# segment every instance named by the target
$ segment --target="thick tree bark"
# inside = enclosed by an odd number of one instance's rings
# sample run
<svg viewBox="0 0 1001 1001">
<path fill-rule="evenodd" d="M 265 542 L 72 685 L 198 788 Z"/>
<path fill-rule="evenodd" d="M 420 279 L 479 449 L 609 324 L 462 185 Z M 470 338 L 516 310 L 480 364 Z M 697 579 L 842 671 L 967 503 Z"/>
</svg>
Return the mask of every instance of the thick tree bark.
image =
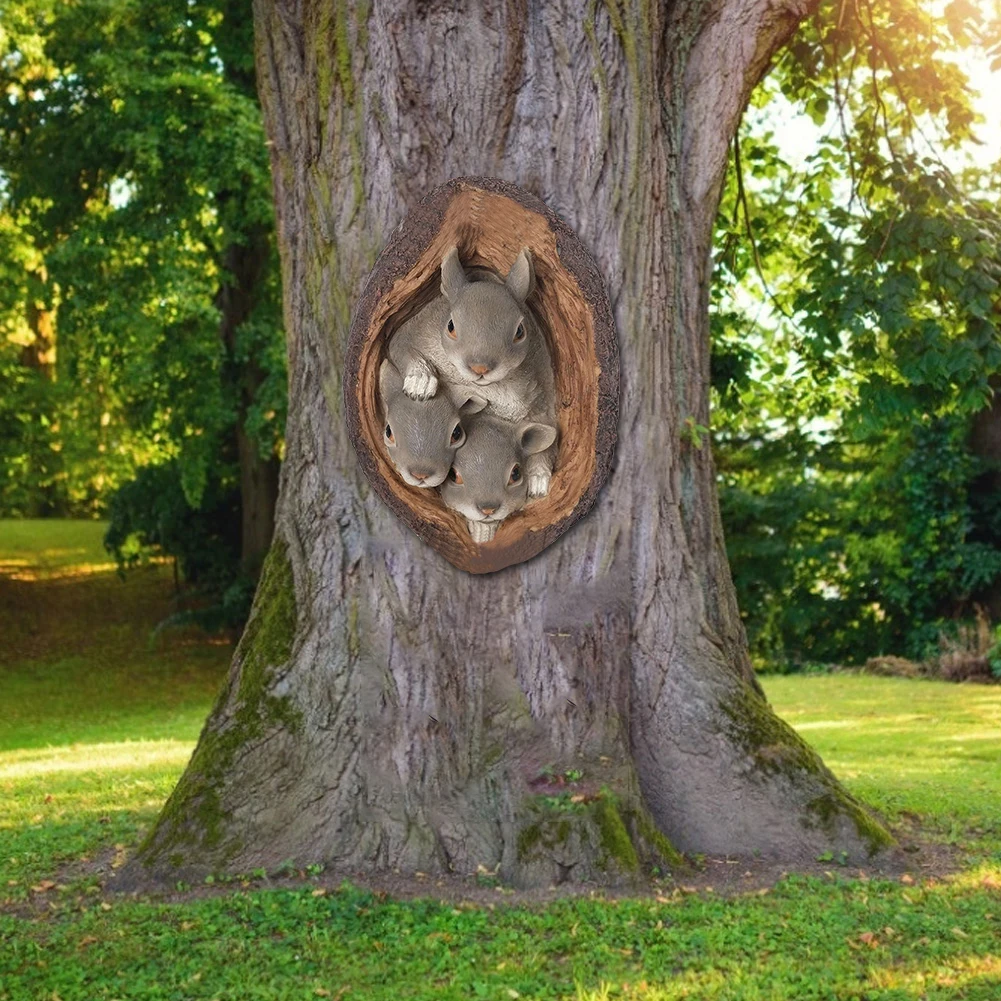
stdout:
<svg viewBox="0 0 1001 1001">
<path fill-rule="evenodd" d="M 347 9 L 328 0 L 257 0 L 258 71 L 272 154 L 290 355 L 290 403 L 276 541 L 228 682 L 188 769 L 144 849 L 146 863 L 244 868 L 290 858 L 359 867 L 474 872 L 480 864 L 522 884 L 622 874 L 647 858 L 672 854 L 657 828 L 680 850 L 799 857 L 831 848 L 862 857 L 887 839 L 791 729 L 772 715 L 753 677 L 724 551 L 711 453 L 684 437 L 686 420 L 708 423 L 708 292 L 711 233 L 731 137 L 750 91 L 805 11 L 784 0 L 723 0 L 655 5 L 509 2 L 466 7 L 389 1 Z M 365 483 L 340 413 L 344 353 L 351 312 L 378 252 L 408 210 L 431 188 L 458 174 L 497 176 L 521 185 L 550 205 L 582 237 L 607 281 L 620 338 L 621 408 L 615 468 L 593 511 L 537 558 L 478 578 L 454 569 L 397 521 Z M 578 804 L 561 801 L 550 775 L 580 770 Z"/>
</svg>

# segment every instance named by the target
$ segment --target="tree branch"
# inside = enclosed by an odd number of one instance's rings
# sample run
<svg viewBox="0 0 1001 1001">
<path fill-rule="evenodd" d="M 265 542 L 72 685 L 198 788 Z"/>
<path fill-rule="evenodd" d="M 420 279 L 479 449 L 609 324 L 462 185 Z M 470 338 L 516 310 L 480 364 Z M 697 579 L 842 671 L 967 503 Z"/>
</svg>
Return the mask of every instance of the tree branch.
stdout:
<svg viewBox="0 0 1001 1001">
<path fill-rule="evenodd" d="M 800 23 L 819 4 L 818 0 L 732 0 L 712 5 L 706 16 L 706 26 L 699 32 L 688 58 L 683 85 L 682 178 L 683 191 L 690 209 L 707 213 L 710 220 L 714 217 L 719 189 L 727 164 L 730 144 L 751 94 L 766 72 L 774 55 L 791 37 Z M 712 129 L 701 127 L 708 119 L 720 124 Z"/>
</svg>

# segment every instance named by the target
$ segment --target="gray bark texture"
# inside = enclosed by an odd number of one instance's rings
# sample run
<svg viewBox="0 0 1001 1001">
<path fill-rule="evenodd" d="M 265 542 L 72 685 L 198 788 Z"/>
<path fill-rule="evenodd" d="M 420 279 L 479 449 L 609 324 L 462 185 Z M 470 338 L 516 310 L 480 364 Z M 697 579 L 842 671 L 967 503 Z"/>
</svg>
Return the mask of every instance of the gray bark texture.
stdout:
<svg viewBox="0 0 1001 1001">
<path fill-rule="evenodd" d="M 290 404 L 275 538 L 246 633 L 191 763 L 144 847 L 143 860 L 153 869 L 224 868 L 239 872 L 289 859 L 367 870 L 475 873 L 481 866 L 518 885 L 624 877 L 679 851 L 802 858 L 833 849 L 860 860 L 889 840 L 792 730 L 774 716 L 753 677 L 724 550 L 712 455 L 684 439 L 686 418 L 708 424 L 708 293 L 712 228 L 730 143 L 751 90 L 807 9 L 787 0 L 680 0 L 667 4 L 529 2 L 471 4 L 255 0 L 259 79 L 272 156 L 290 357 Z M 516 183 L 546 202 L 582 238 L 607 281 L 622 353 L 616 466 L 591 513 L 535 559 L 483 577 L 458 571 L 406 529 L 373 492 L 359 468 L 341 410 L 344 354 L 352 311 L 377 255 L 410 208 L 431 188 L 458 175 L 494 176 Z"/>
</svg>

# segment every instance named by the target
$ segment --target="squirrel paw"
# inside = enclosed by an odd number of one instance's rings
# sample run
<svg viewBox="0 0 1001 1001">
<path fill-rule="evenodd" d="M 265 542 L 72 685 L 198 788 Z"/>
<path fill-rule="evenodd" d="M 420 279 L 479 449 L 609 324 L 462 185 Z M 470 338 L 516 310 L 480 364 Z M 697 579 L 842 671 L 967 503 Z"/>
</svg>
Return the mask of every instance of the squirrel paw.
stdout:
<svg viewBox="0 0 1001 1001">
<path fill-rule="evenodd" d="M 548 495 L 551 478 L 551 473 L 546 470 L 539 470 L 529 473 L 528 480 L 527 493 L 529 499 L 537 499 Z"/>
<path fill-rule="evenodd" d="M 403 383 L 403 390 L 406 395 L 416 400 L 425 400 L 434 396 L 438 387 L 438 380 L 432 368 L 426 362 L 418 362 L 410 365 Z"/>
<path fill-rule="evenodd" d="M 498 526 L 498 522 L 481 522 L 467 521 L 468 528 L 473 541 L 479 544 L 491 541 L 495 536 Z"/>
</svg>

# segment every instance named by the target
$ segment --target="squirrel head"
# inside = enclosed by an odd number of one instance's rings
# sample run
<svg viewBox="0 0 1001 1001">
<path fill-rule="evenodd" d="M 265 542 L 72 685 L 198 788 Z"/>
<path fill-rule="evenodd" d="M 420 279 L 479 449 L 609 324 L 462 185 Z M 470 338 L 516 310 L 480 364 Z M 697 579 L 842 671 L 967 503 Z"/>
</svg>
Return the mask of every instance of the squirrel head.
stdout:
<svg viewBox="0 0 1001 1001">
<path fill-rule="evenodd" d="M 556 440 L 557 432 L 555 428 L 539 423 L 527 422 L 518 424 L 482 414 L 469 421 L 466 443 L 456 454 L 441 491 L 444 503 L 472 522 L 499 522 L 525 506 L 527 499 L 527 477 L 524 464 L 529 455 L 546 450 Z"/>
<path fill-rule="evenodd" d="M 440 336 L 443 349 L 455 367 L 467 375 L 470 383 L 486 385 L 500 381 L 523 362 L 533 338 L 541 336 L 525 303 L 534 281 L 530 254 L 526 248 L 521 249 L 504 282 L 493 280 L 469 281 L 458 256 L 457 247 L 452 247 L 444 257 L 441 266 L 441 292 L 449 304 L 450 312 Z"/>
<path fill-rule="evenodd" d="M 441 388 L 431 400 L 419 401 L 410 398 L 403 391 L 403 377 L 391 362 L 385 359 L 380 366 L 379 385 L 383 418 L 383 443 L 399 474 L 408 485 L 424 488 L 438 487 L 446 478 L 457 450 L 466 442 L 466 419 L 486 406 L 486 399 L 467 395 L 457 404 Z"/>
</svg>

